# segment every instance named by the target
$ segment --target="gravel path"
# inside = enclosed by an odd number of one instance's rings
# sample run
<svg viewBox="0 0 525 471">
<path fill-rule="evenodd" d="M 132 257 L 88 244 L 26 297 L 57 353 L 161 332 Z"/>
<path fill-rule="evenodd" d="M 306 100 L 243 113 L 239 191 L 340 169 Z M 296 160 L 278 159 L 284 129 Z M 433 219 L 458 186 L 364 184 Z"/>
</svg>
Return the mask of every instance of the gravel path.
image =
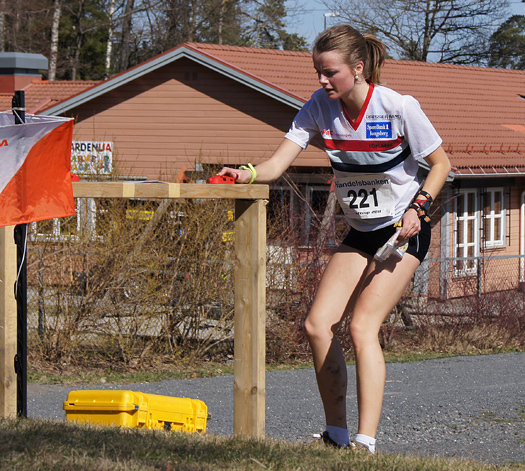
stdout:
<svg viewBox="0 0 525 471">
<path fill-rule="evenodd" d="M 381 451 L 391 453 L 470 458 L 493 464 L 519 463 L 525 467 L 525 353 L 517 353 L 453 358 L 387 365 L 387 380 L 383 412 L 378 435 L 378 446 Z M 213 378 L 163 381 L 159 383 L 149 383 L 118 385 L 62 385 L 28 384 L 28 416 L 63 420 L 65 416 L 62 405 L 71 389 L 123 389 L 179 397 L 188 397 L 204 400 L 213 417 L 208 423 L 208 434 L 231 435 L 233 431 L 233 376 Z M 322 433 L 324 421 L 313 369 L 268 372 L 266 379 L 266 437 L 293 442 L 310 442 L 312 433 Z M 348 366 L 349 381 L 348 406 L 349 430 L 354 431 L 356 426 L 355 368 Z"/>
</svg>

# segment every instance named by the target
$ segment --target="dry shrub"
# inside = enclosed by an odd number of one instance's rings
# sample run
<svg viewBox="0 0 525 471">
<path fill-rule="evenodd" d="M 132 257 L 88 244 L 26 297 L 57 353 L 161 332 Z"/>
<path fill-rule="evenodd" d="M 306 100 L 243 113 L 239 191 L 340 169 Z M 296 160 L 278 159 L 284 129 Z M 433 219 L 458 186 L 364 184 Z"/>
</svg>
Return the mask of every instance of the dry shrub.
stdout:
<svg viewBox="0 0 525 471">
<path fill-rule="evenodd" d="M 463 329 L 460 333 L 454 325 L 433 326 L 419 332 L 417 338 L 420 349 L 424 351 L 443 352 L 459 354 L 469 354 L 479 352 L 484 352 L 497 350 L 520 349 L 523 345 L 523 339 L 519 339 L 503 327 L 488 324 L 482 325 L 473 324 L 469 329 Z"/>
<path fill-rule="evenodd" d="M 229 241 L 233 227 L 233 202 L 220 200 L 178 200 L 151 201 L 112 199 L 85 204 L 85 219 L 96 222 L 70 236 L 51 237 L 37 233 L 43 228 L 36 226 L 29 248 L 28 281 L 29 321 L 32 355 L 57 364 L 84 364 L 88 361 L 86 352 L 117 369 L 139 367 L 159 357 L 173 359 L 201 359 L 211 355 L 225 356 L 231 354 L 233 339 L 233 279 L 232 272 L 233 242 Z"/>
<path fill-rule="evenodd" d="M 421 350 L 427 351 L 466 354 L 477 352 L 489 352 L 515 350 L 522 349 L 525 344 L 525 312 L 523 308 L 525 300 L 521 290 L 509 289 L 504 291 L 484 293 L 474 296 L 466 296 L 428 305 L 428 311 L 412 317 L 415 325 L 413 339 Z"/>
<path fill-rule="evenodd" d="M 285 205 L 274 205 L 271 209 L 272 217 L 268 218 L 267 235 L 268 242 L 267 253 L 267 281 L 266 285 L 267 307 L 266 340 L 266 357 L 268 362 L 272 363 L 291 362 L 304 355 L 306 349 L 302 326 L 308 307 L 305 303 L 300 281 L 302 271 L 302 266 L 298 261 L 300 257 L 299 251 L 298 232 L 289 219 L 289 207 Z"/>
</svg>

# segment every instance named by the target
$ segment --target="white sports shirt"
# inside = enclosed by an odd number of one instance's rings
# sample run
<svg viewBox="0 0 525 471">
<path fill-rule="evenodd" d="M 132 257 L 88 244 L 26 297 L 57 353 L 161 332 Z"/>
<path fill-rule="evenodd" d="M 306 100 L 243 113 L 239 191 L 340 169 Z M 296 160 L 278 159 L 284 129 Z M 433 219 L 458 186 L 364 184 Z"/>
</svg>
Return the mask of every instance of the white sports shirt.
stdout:
<svg viewBox="0 0 525 471">
<path fill-rule="evenodd" d="M 321 133 L 325 149 L 330 159 L 335 176 L 335 191 L 350 226 L 361 231 L 370 231 L 382 228 L 399 221 L 420 186 L 418 175 L 418 162 L 441 146 L 442 140 L 414 98 L 407 95 L 402 95 L 386 87 L 370 84 L 368 94 L 359 116 L 355 122 L 350 121 L 340 100 L 330 100 L 322 89 L 317 90 L 298 113 L 285 137 L 305 149 L 313 137 Z"/>
</svg>

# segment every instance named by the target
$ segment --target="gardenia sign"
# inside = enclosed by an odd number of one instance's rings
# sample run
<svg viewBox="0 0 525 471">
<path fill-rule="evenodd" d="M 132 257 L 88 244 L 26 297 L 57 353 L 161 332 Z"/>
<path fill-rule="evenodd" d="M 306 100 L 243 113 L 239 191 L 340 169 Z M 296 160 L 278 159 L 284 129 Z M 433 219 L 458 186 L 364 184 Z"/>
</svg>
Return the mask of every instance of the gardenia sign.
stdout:
<svg viewBox="0 0 525 471">
<path fill-rule="evenodd" d="M 75 174 L 109 174 L 112 170 L 113 146 L 113 142 L 105 141 L 96 142 L 90 141 L 73 141 L 71 152 L 71 172 Z"/>
</svg>

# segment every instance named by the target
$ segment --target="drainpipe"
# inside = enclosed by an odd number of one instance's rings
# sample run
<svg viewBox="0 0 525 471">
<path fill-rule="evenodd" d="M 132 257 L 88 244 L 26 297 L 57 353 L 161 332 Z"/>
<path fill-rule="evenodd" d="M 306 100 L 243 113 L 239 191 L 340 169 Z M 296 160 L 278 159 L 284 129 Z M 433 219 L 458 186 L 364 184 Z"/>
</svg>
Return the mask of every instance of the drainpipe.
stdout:
<svg viewBox="0 0 525 471">
<path fill-rule="evenodd" d="M 525 190 L 521 194 L 520 219 L 520 257 L 521 255 L 520 262 L 520 283 L 525 283 L 525 260 L 523 257 L 525 254 Z"/>
</svg>

